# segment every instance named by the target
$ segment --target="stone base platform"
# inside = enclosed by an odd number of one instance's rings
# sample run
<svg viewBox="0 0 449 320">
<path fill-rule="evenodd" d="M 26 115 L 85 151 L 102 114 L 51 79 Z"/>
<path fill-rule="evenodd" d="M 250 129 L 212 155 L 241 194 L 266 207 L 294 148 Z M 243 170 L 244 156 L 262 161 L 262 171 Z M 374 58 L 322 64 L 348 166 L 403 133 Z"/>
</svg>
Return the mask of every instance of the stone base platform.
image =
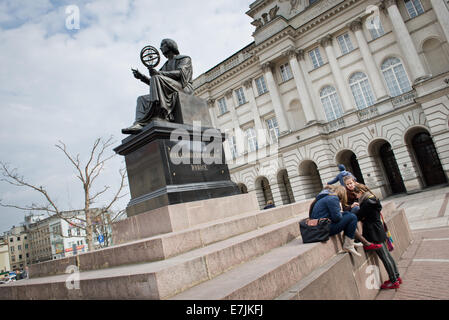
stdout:
<svg viewBox="0 0 449 320">
<path fill-rule="evenodd" d="M 363 257 L 353 257 L 346 253 L 341 254 L 342 240 L 340 235 L 334 236 L 325 243 L 302 244 L 298 221 L 307 216 L 311 199 L 266 210 L 252 210 L 250 204 L 246 207 L 248 211 L 239 214 L 235 204 L 224 207 L 235 214 L 226 215 L 216 207 L 214 219 L 206 221 L 196 219 L 197 224 L 184 224 L 185 228 L 125 243 L 108 248 L 82 254 L 65 261 L 60 260 L 36 265 L 30 270 L 31 278 L 0 286 L 0 299 L 222 299 L 340 299 L 344 297 L 355 299 L 372 299 L 379 293 L 377 289 L 367 288 L 366 284 L 369 279 L 368 267 L 379 266 L 381 281 L 385 280 L 385 271 L 375 254 L 358 249 Z M 383 213 L 395 241 L 394 257 L 398 259 L 408 246 L 411 238 L 404 210 L 398 210 L 393 202 L 384 203 Z M 78 267 L 80 272 L 75 274 L 65 274 L 65 268 L 72 264 Z M 247 199 L 255 198 L 255 194 L 249 194 Z M 232 196 L 236 204 L 239 196 Z"/>
</svg>

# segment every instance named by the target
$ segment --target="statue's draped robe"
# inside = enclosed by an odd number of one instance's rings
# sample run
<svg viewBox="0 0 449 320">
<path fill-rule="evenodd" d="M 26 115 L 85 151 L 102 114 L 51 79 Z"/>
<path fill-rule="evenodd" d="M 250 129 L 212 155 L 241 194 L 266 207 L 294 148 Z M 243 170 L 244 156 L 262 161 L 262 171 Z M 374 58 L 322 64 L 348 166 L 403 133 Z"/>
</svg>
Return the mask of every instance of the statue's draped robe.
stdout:
<svg viewBox="0 0 449 320">
<path fill-rule="evenodd" d="M 136 114 L 136 119 L 135 123 L 139 123 L 143 125 L 149 123 L 151 119 L 155 117 L 164 118 L 170 121 L 174 121 L 173 109 L 177 106 L 178 96 L 178 92 L 183 92 L 187 94 L 193 94 L 192 77 L 193 71 L 190 57 L 182 55 L 177 55 L 172 59 L 168 60 L 159 71 L 161 75 L 155 75 L 143 82 L 150 84 L 150 95 L 141 96 L 137 99 Z"/>
</svg>

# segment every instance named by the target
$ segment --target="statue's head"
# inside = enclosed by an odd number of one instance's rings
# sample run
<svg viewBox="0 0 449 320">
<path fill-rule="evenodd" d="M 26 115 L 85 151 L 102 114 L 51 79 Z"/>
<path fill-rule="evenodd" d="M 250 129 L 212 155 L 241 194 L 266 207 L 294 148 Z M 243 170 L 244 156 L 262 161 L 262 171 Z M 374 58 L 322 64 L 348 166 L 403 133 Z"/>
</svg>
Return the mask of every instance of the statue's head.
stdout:
<svg viewBox="0 0 449 320">
<path fill-rule="evenodd" d="M 163 54 L 166 55 L 167 51 L 165 53 L 164 50 L 166 50 L 170 51 L 177 55 L 179 55 L 179 52 L 178 47 L 175 41 L 171 39 L 163 39 L 161 42 L 161 48 L 160 48 Z"/>
</svg>

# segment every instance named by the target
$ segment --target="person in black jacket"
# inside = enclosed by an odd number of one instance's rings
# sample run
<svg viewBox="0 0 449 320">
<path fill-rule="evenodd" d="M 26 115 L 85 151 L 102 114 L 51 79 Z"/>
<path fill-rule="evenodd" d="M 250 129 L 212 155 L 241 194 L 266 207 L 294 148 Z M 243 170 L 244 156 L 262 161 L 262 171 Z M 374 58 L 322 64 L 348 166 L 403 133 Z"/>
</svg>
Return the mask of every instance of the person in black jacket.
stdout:
<svg viewBox="0 0 449 320">
<path fill-rule="evenodd" d="M 362 235 L 369 241 L 383 246 L 375 251 L 384 265 L 389 276 L 389 280 L 385 281 L 381 286 L 382 289 L 397 289 L 402 281 L 399 275 L 397 266 L 386 245 L 386 233 L 380 217 L 380 213 L 382 209 L 382 206 L 379 199 L 370 191 L 368 187 L 362 184 L 357 184 L 354 190 L 359 200 L 360 209 L 357 213 L 358 219 L 363 222 L 363 228 Z"/>
</svg>

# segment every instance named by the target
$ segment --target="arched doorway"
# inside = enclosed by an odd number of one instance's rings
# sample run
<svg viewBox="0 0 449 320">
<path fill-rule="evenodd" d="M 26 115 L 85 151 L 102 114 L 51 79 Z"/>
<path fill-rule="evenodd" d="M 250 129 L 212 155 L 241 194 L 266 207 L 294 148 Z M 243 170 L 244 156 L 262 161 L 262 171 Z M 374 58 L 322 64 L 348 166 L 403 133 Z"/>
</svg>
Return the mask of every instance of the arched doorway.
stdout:
<svg viewBox="0 0 449 320">
<path fill-rule="evenodd" d="M 256 180 L 256 194 L 259 204 L 260 208 L 263 208 L 267 203 L 270 200 L 274 201 L 270 185 L 268 179 L 265 177 L 260 177 L 260 178 Z"/>
<path fill-rule="evenodd" d="M 379 150 L 379 154 L 383 167 L 385 171 L 385 174 L 390 186 L 392 195 L 393 194 L 403 193 L 407 191 L 406 190 L 401 174 L 398 167 L 394 153 L 391 147 L 390 143 L 386 142 L 380 146 Z"/>
<path fill-rule="evenodd" d="M 289 204 L 295 202 L 295 201 L 294 197 L 287 171 L 286 169 L 282 169 L 278 174 L 277 178 L 281 196 L 283 204 Z"/>
<path fill-rule="evenodd" d="M 356 178 L 359 183 L 365 184 L 365 183 L 362 172 L 361 171 L 357 157 L 353 151 L 349 150 L 344 150 L 344 151 L 340 153 L 337 157 L 337 162 L 342 164 L 345 165 L 347 171 L 351 172 Z"/>
<path fill-rule="evenodd" d="M 323 187 L 318 169 L 315 163 L 310 160 L 306 160 L 300 164 L 299 169 L 299 175 L 301 179 L 301 182 L 304 196 L 306 199 L 315 197 L 322 189 Z"/>
<path fill-rule="evenodd" d="M 424 182 L 426 186 L 432 186 L 447 183 L 447 178 L 442 167 L 439 157 L 434 145 L 432 138 L 428 132 L 421 132 L 414 135 L 411 141 L 414 153 L 421 171 Z"/>
<path fill-rule="evenodd" d="M 239 189 L 241 194 L 248 193 L 248 190 L 246 185 L 242 183 L 240 183 L 237 185 Z"/>
</svg>

